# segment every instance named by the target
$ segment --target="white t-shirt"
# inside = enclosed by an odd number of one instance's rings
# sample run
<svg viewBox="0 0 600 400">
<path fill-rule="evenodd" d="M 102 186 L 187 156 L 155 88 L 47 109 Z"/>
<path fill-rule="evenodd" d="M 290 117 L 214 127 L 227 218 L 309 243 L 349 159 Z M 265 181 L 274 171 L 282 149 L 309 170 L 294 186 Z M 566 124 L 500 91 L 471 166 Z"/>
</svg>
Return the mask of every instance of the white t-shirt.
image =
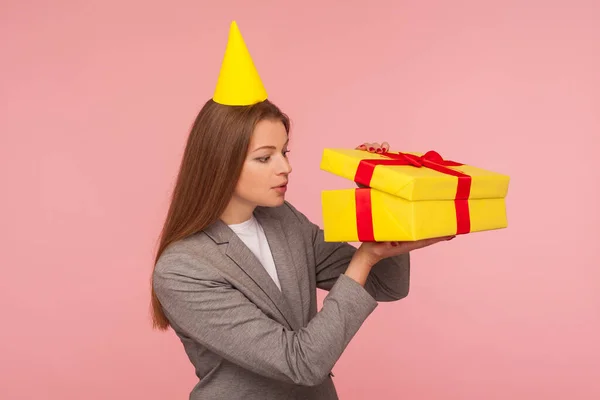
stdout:
<svg viewBox="0 0 600 400">
<path fill-rule="evenodd" d="M 228 225 L 238 236 L 254 254 L 258 258 L 265 269 L 279 288 L 281 291 L 281 288 L 271 251 L 262 227 L 253 215 L 250 220 L 237 224 Z"/>
</svg>

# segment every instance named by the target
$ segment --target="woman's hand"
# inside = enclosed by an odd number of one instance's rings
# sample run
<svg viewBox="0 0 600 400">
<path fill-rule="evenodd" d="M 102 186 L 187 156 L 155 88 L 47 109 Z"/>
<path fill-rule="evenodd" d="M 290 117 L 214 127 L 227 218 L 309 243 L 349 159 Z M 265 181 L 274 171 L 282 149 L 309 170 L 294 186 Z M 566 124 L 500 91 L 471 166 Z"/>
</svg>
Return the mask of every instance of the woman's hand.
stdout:
<svg viewBox="0 0 600 400">
<path fill-rule="evenodd" d="M 407 241 L 401 242 L 397 241 L 393 242 L 363 242 L 357 250 L 368 263 L 373 265 L 383 259 L 407 253 L 422 248 L 430 246 L 436 243 L 453 239 L 456 236 L 447 236 L 443 237 L 433 238 L 414 241 Z"/>
<path fill-rule="evenodd" d="M 364 143 L 360 145 L 355 148 L 357 150 L 364 150 L 369 152 L 381 154 L 388 152 L 390 147 L 388 142 L 383 142 L 380 144 L 377 142 L 364 142 Z M 356 183 L 359 188 L 367 188 L 367 186 L 360 184 Z"/>
<path fill-rule="evenodd" d="M 390 147 L 388 142 L 383 142 L 380 144 L 377 142 L 364 142 L 364 143 L 356 147 L 355 149 L 360 150 L 364 150 L 369 152 L 378 153 L 380 154 L 389 151 L 389 147 Z"/>
<path fill-rule="evenodd" d="M 397 242 L 363 242 L 353 256 L 345 274 L 363 286 L 364 286 L 371 270 L 376 263 L 383 259 L 403 254 L 432 245 L 439 242 L 450 240 L 455 236 L 449 236 L 443 237 L 427 239 L 417 241 Z"/>
</svg>

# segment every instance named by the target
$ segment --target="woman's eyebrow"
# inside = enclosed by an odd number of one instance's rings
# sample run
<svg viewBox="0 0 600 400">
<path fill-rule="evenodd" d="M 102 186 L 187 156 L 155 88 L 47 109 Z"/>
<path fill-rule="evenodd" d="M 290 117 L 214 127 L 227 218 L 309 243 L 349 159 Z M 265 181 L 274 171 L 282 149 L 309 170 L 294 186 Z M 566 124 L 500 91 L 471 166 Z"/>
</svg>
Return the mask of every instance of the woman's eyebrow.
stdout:
<svg viewBox="0 0 600 400">
<path fill-rule="evenodd" d="M 276 146 L 270 145 L 266 145 L 257 148 L 253 150 L 253 152 L 258 151 L 258 150 L 267 148 L 270 149 L 276 149 Z M 289 139 L 284 143 L 284 148 L 287 144 L 288 146 Z"/>
</svg>

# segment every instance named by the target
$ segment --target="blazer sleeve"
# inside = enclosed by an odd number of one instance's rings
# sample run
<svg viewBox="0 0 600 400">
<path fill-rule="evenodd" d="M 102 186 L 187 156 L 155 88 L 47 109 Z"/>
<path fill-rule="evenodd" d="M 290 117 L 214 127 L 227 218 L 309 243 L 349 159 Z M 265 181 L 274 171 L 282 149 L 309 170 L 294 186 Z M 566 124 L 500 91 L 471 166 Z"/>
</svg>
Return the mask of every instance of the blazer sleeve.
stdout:
<svg viewBox="0 0 600 400">
<path fill-rule="evenodd" d="M 316 271 L 316 285 L 323 290 L 331 290 L 340 275 L 344 274 L 356 250 L 354 246 L 344 242 L 325 242 L 323 230 L 290 204 L 286 202 L 286 204 L 306 229 L 314 248 Z M 408 295 L 410 283 L 410 254 L 406 253 L 401 255 L 384 259 L 375 264 L 367 278 L 364 289 L 377 301 L 386 302 L 400 300 Z"/>
<path fill-rule="evenodd" d="M 377 306 L 377 302 L 362 286 L 347 276 L 342 276 L 333 284 L 319 311 L 307 326 L 295 331 L 289 329 L 269 317 L 222 276 L 217 269 L 207 265 L 185 253 L 170 253 L 160 259 L 154 273 L 153 286 L 166 315 L 174 328 L 229 361 L 263 376 L 290 383 L 309 386 L 317 385 L 325 379 L 361 325 Z"/>
</svg>

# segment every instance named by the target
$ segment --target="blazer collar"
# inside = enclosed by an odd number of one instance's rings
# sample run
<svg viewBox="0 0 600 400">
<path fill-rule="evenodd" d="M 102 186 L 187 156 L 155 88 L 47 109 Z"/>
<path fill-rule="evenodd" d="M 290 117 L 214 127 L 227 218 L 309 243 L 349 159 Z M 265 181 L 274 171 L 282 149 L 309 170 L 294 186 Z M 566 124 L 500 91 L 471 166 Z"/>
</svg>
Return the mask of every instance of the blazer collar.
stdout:
<svg viewBox="0 0 600 400">
<path fill-rule="evenodd" d="M 298 270 L 293 263 L 291 252 L 283 229 L 280 221 L 270 216 L 267 209 L 257 208 L 254 215 L 264 230 L 274 261 L 281 287 L 281 292 L 277 286 L 258 259 L 239 237 L 223 221 L 218 220 L 203 231 L 218 244 L 226 244 L 225 253 L 236 265 L 236 269 L 245 273 L 272 303 L 292 329 L 297 329 L 303 326 L 305 322 L 302 307 L 304 301 L 299 285 Z M 219 268 L 228 268 L 232 267 L 223 265 Z"/>
</svg>

